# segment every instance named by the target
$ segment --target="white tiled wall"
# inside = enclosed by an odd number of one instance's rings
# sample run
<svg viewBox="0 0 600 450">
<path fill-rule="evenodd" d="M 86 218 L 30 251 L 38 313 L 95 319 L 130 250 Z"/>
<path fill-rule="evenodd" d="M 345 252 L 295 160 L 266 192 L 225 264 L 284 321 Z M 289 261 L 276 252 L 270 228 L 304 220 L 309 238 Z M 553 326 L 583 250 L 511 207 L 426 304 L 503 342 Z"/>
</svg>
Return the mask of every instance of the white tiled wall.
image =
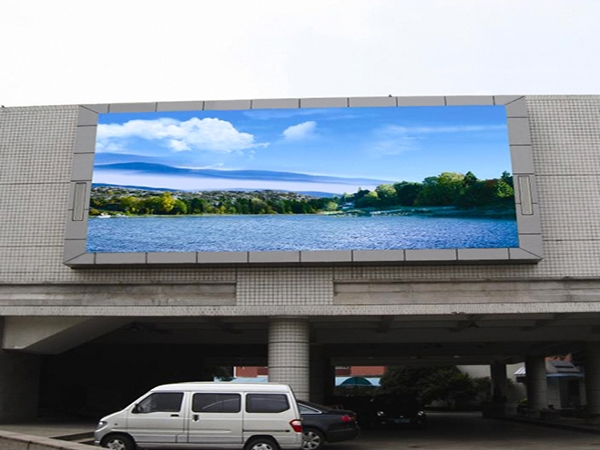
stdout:
<svg viewBox="0 0 600 450">
<path fill-rule="evenodd" d="M 269 329 L 269 381 L 276 382 L 285 382 L 291 384 L 297 397 L 308 401 L 309 394 L 309 322 L 305 319 L 272 319 Z"/>
</svg>

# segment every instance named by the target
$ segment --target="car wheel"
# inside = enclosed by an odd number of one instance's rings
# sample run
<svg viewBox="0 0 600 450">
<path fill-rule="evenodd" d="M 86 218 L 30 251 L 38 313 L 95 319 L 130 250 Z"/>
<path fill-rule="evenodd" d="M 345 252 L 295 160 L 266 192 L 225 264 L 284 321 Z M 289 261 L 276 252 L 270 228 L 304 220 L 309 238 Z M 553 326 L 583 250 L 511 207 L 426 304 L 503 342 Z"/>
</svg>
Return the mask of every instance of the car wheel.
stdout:
<svg viewBox="0 0 600 450">
<path fill-rule="evenodd" d="M 303 433 L 303 450 L 316 450 L 321 448 L 325 444 L 325 439 L 323 433 L 316 429 L 312 428 L 306 428 Z"/>
<path fill-rule="evenodd" d="M 278 450 L 279 448 L 277 444 L 273 439 L 265 437 L 264 438 L 256 438 L 252 439 L 248 442 L 244 448 L 244 450 Z"/>
<path fill-rule="evenodd" d="M 129 436 L 123 435 L 110 435 L 103 438 L 100 445 L 111 450 L 134 450 L 136 447 L 134 442 Z"/>
</svg>

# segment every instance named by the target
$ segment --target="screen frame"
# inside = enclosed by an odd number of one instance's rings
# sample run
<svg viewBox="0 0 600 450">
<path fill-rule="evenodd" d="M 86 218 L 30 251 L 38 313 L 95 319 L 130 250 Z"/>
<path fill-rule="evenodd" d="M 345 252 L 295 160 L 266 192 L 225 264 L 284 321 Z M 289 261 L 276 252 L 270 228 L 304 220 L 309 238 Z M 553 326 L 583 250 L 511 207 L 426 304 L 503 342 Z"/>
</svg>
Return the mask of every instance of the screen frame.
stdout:
<svg viewBox="0 0 600 450">
<path fill-rule="evenodd" d="M 310 98 L 172 102 L 128 103 L 80 105 L 73 152 L 73 159 L 65 230 L 63 263 L 72 268 L 90 268 L 124 266 L 238 266 L 325 265 L 370 264 L 537 263 L 543 258 L 543 248 L 528 111 L 525 97 L 516 95 L 496 96 L 369 97 Z M 92 253 L 86 251 L 89 207 L 99 114 L 130 112 L 134 113 L 170 111 L 324 108 L 398 107 L 411 106 L 486 106 L 499 105 L 505 107 L 514 187 L 519 248 L 467 248 L 445 249 L 283 251 L 201 252 L 154 252 Z"/>
</svg>

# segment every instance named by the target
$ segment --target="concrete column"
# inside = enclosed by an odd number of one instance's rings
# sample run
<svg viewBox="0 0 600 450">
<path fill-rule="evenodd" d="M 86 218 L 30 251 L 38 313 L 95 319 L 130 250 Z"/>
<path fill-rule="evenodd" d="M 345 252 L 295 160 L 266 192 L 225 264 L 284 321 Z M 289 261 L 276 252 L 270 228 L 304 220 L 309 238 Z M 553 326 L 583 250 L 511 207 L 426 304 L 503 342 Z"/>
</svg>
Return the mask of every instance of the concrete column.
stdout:
<svg viewBox="0 0 600 450">
<path fill-rule="evenodd" d="M 548 404 L 547 393 L 547 385 L 545 361 L 545 357 L 537 355 L 530 355 L 526 357 L 525 365 L 526 367 L 526 377 L 527 389 L 528 407 L 533 413 L 537 415 L 541 409 L 547 408 Z"/>
<path fill-rule="evenodd" d="M 310 396 L 309 383 L 309 323 L 307 318 L 287 317 L 276 317 L 271 319 L 269 329 L 269 351 L 268 360 L 270 381 L 289 384 L 293 389 L 297 399 L 309 400 Z"/>
<path fill-rule="evenodd" d="M 584 349 L 585 384 L 587 411 L 590 419 L 596 419 L 600 417 L 600 342 L 586 342 Z"/>
<path fill-rule="evenodd" d="M 40 379 L 41 357 L 36 355 L 0 350 L 0 423 L 6 423 L 36 418 L 38 413 L 38 406 Z"/>
<path fill-rule="evenodd" d="M 326 383 L 329 381 L 327 377 L 327 367 L 329 360 L 322 345 L 310 345 L 310 400 L 314 402 L 323 404 L 325 402 L 326 390 Z"/>
<path fill-rule="evenodd" d="M 495 403 L 506 403 L 507 399 L 507 377 L 506 364 L 495 362 L 490 365 L 491 384 L 492 392 L 492 401 Z"/>
<path fill-rule="evenodd" d="M 329 357 L 326 365 L 325 384 L 325 400 L 334 395 L 335 383 L 336 375 L 335 371 L 335 367 L 332 363 L 331 359 Z"/>
</svg>

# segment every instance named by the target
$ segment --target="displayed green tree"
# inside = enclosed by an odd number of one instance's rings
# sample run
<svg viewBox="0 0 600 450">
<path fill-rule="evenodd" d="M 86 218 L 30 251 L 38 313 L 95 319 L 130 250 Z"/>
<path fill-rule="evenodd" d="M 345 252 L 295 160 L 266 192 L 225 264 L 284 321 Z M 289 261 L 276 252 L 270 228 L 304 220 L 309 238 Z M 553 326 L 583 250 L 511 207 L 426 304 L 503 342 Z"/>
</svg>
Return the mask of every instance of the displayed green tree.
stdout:
<svg viewBox="0 0 600 450">
<path fill-rule="evenodd" d="M 374 208 L 379 207 L 380 203 L 380 199 L 376 191 L 368 191 L 365 195 L 355 202 L 355 206 L 358 208 Z"/>
<path fill-rule="evenodd" d="M 453 172 L 444 172 L 438 176 L 428 177 L 423 181 L 423 187 L 416 200 L 416 205 L 423 206 L 446 206 L 453 205 L 457 199 L 463 186 L 464 175 Z"/>
<path fill-rule="evenodd" d="M 319 198 L 297 193 L 270 191 L 237 192 L 233 191 L 178 192 L 158 192 L 140 189 L 112 188 L 93 188 L 90 203 L 90 215 L 98 215 L 102 213 L 137 215 L 234 214 L 311 214 L 324 212 L 329 213 L 355 209 L 357 213 L 379 210 L 391 210 L 404 207 L 454 207 L 460 209 L 482 208 L 501 210 L 514 210 L 514 193 L 512 176 L 504 171 L 499 179 L 480 180 L 470 171 L 464 175 L 454 172 L 444 172 L 437 176 L 428 177 L 421 183 L 403 181 L 391 184 L 382 184 L 371 190 L 359 188 L 354 194 L 345 193 L 331 198 Z"/>
<path fill-rule="evenodd" d="M 397 197 L 398 205 L 405 206 L 413 206 L 416 200 L 423 188 L 423 186 L 421 183 L 411 182 L 404 182 L 396 183 L 393 185 L 396 192 Z"/>
<path fill-rule="evenodd" d="M 396 205 L 398 200 L 396 190 L 392 184 L 384 184 L 377 186 L 376 190 L 377 196 L 379 200 L 379 206 L 384 207 L 388 207 Z"/>
</svg>

